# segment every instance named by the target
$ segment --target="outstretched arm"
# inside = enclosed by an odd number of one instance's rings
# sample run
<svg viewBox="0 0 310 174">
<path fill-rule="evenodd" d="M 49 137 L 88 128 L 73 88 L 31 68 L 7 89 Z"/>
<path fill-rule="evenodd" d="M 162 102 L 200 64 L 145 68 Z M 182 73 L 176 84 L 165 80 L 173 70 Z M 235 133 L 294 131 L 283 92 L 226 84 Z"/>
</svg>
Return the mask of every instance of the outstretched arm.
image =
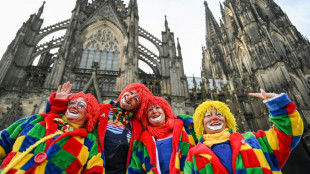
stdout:
<svg viewBox="0 0 310 174">
<path fill-rule="evenodd" d="M 283 93 L 279 95 L 274 93 L 266 93 L 262 88 L 260 93 L 249 93 L 249 95 L 259 98 L 264 99 L 264 103 L 268 106 L 270 114 L 269 118 L 274 123 L 274 127 L 266 132 L 262 131 L 255 132 L 256 138 L 263 140 L 266 138 L 268 143 L 267 147 L 272 149 L 281 167 L 283 166 L 287 158 L 290 153 L 298 143 L 300 139 L 303 132 L 303 123 L 296 106 L 288 97 L 287 94 Z M 260 141 L 262 147 L 266 141 Z"/>
</svg>

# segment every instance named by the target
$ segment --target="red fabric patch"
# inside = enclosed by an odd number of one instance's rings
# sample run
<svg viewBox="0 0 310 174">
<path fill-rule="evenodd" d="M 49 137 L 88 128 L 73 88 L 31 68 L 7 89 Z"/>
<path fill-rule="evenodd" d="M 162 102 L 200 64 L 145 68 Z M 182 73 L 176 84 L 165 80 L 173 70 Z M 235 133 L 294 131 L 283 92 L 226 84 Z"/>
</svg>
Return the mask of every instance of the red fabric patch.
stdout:
<svg viewBox="0 0 310 174">
<path fill-rule="evenodd" d="M 292 136 L 290 136 L 286 134 L 281 131 L 279 131 L 274 125 L 274 128 L 277 133 L 279 144 L 279 150 L 274 150 L 274 154 L 275 154 L 279 162 L 280 167 L 282 168 L 285 163 L 287 159 L 290 154 L 290 150 L 292 142 Z"/>
<path fill-rule="evenodd" d="M 256 132 L 251 132 L 257 137 L 255 138 L 266 137 L 266 135 L 265 131 L 260 130 Z"/>
<path fill-rule="evenodd" d="M 15 169 L 11 169 L 6 173 L 9 174 L 14 174 L 19 170 Z"/>
<path fill-rule="evenodd" d="M 210 159 L 209 161 L 208 159 L 197 155 L 196 158 L 197 167 L 198 171 L 199 171 L 204 168 L 206 164 L 210 163 Z"/>
<path fill-rule="evenodd" d="M 66 168 L 65 172 L 66 171 L 68 173 L 78 173 L 79 171 L 83 166 L 77 158 Z"/>
<path fill-rule="evenodd" d="M 285 107 L 289 115 L 290 114 L 291 114 L 295 112 L 297 108 L 297 106 L 292 102 L 288 104 L 285 106 Z"/>
<path fill-rule="evenodd" d="M 83 146 L 80 142 L 75 139 L 76 138 L 70 137 L 72 138 L 69 138 L 65 144 L 64 143 L 63 149 L 72 154 L 75 156 L 78 156 Z"/>
<path fill-rule="evenodd" d="M 261 167 L 260 166 L 259 160 L 258 160 L 256 155 L 253 149 L 247 149 L 249 150 L 244 150 L 240 151 L 244 164 L 245 168 Z"/>
<path fill-rule="evenodd" d="M 5 168 L 12 159 L 16 154 L 16 152 L 10 152 L 4 160 L 1 165 L 1 169 Z"/>
<path fill-rule="evenodd" d="M 270 169 L 262 168 L 263 172 L 263 174 L 273 174 L 271 170 Z"/>
</svg>

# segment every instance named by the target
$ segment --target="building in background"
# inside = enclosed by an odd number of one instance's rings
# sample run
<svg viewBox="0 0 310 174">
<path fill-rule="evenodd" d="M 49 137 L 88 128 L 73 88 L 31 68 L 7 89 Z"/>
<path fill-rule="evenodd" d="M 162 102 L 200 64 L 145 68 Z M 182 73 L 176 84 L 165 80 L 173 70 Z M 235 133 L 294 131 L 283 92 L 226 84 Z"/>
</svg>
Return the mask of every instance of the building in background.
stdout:
<svg viewBox="0 0 310 174">
<path fill-rule="evenodd" d="M 253 131 L 260 129 L 267 130 L 271 125 L 267 117 L 264 117 L 269 113 L 267 109 L 261 101 L 248 96 L 248 92 L 257 92 L 261 87 L 267 91 L 279 93 L 286 92 L 297 105 L 305 124 L 305 132 L 303 137 L 310 144 L 310 81 L 310 43 L 296 28 L 291 22 L 288 17 L 273 0 L 227 0 L 220 4 L 222 17 L 219 23 L 217 23 L 206 1 L 204 3 L 205 7 L 206 37 L 206 47 L 203 47 L 203 54 L 200 90 L 198 90 L 196 95 L 200 100 L 196 100 L 196 105 L 202 101 L 209 98 L 223 101 L 229 104 L 230 108 L 237 118 L 240 132 Z M 220 80 L 220 88 L 212 87 L 209 79 L 215 79 Z"/>
<path fill-rule="evenodd" d="M 40 17 L 43 12 L 45 1 L 36 14 L 32 14 L 17 32 L 16 36 L 7 49 L 0 62 L 0 112 L 2 118 L 0 124 L 3 129 L 22 116 L 43 112 L 50 93 L 56 90 L 59 85 L 69 81 L 73 83 L 73 92 L 82 91 L 92 93 L 101 103 L 107 100 L 116 99 L 125 86 L 136 82 L 145 84 L 155 95 L 164 97 L 169 101 L 176 114 L 193 112 L 193 108 L 187 105 L 189 97 L 187 79 L 184 73 L 183 62 L 180 45 L 169 28 L 167 20 L 163 21 L 166 29 L 162 33 L 162 38 L 158 39 L 140 26 L 137 2 L 136 0 L 130 0 L 127 5 L 120 0 L 95 0 L 89 1 L 77 0 L 71 18 L 47 27 L 42 28 L 43 21 Z M 38 44 L 42 39 L 60 30 L 66 30 L 65 35 L 58 38 L 54 38 L 43 44 Z M 154 53 L 140 43 L 140 38 L 146 40 L 156 48 L 159 53 Z M 142 61 L 153 71 L 147 74 L 140 66 Z M 55 54 L 50 51 L 59 48 Z"/>
</svg>

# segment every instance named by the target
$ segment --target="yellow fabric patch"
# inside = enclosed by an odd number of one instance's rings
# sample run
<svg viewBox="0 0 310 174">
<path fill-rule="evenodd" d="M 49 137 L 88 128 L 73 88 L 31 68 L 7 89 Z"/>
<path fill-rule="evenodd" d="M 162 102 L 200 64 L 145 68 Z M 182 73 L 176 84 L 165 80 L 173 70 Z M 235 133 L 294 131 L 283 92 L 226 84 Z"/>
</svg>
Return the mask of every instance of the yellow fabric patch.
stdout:
<svg viewBox="0 0 310 174">
<path fill-rule="evenodd" d="M 23 174 L 27 171 L 22 170 L 18 170 L 15 174 Z"/>
<path fill-rule="evenodd" d="M 23 165 L 24 167 L 24 164 L 28 162 L 29 160 L 30 162 L 30 160 L 33 156 L 33 154 L 26 154 L 16 165 L 11 168 L 16 169 L 20 169 Z M 17 157 L 20 155 L 21 155 L 21 153 L 17 153 L 11 161 L 12 161 Z"/>
<path fill-rule="evenodd" d="M 271 146 L 272 150 L 279 150 L 279 144 L 276 131 L 274 129 L 270 129 L 264 133 L 266 133 L 266 135 L 267 139 L 270 146 Z"/>
<path fill-rule="evenodd" d="M 13 152 L 18 152 L 23 141 L 24 141 L 25 137 L 26 136 L 21 136 L 17 138 L 13 146 L 12 151 Z"/>
<path fill-rule="evenodd" d="M 150 171 L 146 174 L 154 174 L 154 172 L 152 171 Z"/>
<path fill-rule="evenodd" d="M 240 148 L 240 150 L 245 150 L 252 149 L 250 145 L 246 143 L 247 144 L 242 144 Z"/>
<path fill-rule="evenodd" d="M 253 149 L 255 153 L 258 158 L 261 165 L 261 167 L 269 169 L 271 169 L 269 164 L 266 159 L 266 158 L 261 149 Z"/>
<path fill-rule="evenodd" d="M 5 151 L 2 147 L 1 145 L 0 148 L 0 158 L 3 158 L 7 155 Z"/>
<path fill-rule="evenodd" d="M 142 167 L 145 172 L 146 171 L 145 164 L 143 162 Z"/>
<path fill-rule="evenodd" d="M 280 171 L 272 171 L 273 174 L 282 174 L 282 172 Z"/>
<path fill-rule="evenodd" d="M 302 119 L 301 119 L 299 114 L 298 111 L 295 111 L 295 112 L 289 115 L 291 121 L 292 135 L 295 136 L 299 136 L 303 134 L 303 123 Z"/>
<path fill-rule="evenodd" d="M 83 146 L 77 158 L 78 158 L 82 165 L 84 165 L 86 162 L 88 158 L 89 152 L 88 153 L 88 148 L 85 146 Z"/>
<path fill-rule="evenodd" d="M 74 138 L 79 142 L 82 144 L 84 144 L 84 142 L 85 138 L 80 136 L 76 136 L 72 137 Z"/>
<path fill-rule="evenodd" d="M 180 159 L 178 157 L 180 152 L 177 152 L 175 158 L 176 159 L 175 162 L 175 168 L 180 170 Z"/>
<path fill-rule="evenodd" d="M 41 174 L 45 173 L 45 169 L 48 161 L 46 159 L 44 162 L 38 165 L 35 171 L 35 173 L 43 173 Z"/>
<path fill-rule="evenodd" d="M 101 157 L 101 153 L 98 153 L 98 154 L 92 157 L 88 162 L 86 168 L 89 169 L 93 168 L 95 166 L 103 166 L 103 159 Z"/>
<path fill-rule="evenodd" d="M 200 154 L 198 155 L 208 159 L 209 161 L 212 157 L 212 156 L 207 154 Z"/>
</svg>

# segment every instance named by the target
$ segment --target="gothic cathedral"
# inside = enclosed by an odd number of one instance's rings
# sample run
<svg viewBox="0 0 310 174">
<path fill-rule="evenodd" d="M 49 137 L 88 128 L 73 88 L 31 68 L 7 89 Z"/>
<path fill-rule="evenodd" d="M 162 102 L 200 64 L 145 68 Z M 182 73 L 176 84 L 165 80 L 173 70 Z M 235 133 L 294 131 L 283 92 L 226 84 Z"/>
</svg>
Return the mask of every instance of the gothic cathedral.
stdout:
<svg viewBox="0 0 310 174">
<path fill-rule="evenodd" d="M 175 40 L 173 32 L 169 28 L 167 20 L 165 19 L 165 29 L 162 33 L 162 39 L 158 39 L 139 25 L 139 18 L 137 0 L 130 0 L 127 5 L 120 0 L 76 0 L 76 4 L 72 12 L 71 18 L 47 27 L 42 28 L 43 21 L 40 17 L 43 12 L 45 1 L 36 14 L 31 15 L 18 31 L 15 38 L 8 47 L 0 62 L 0 111 L 3 115 L 0 124 L 3 129 L 20 117 L 43 112 L 50 93 L 56 90 L 59 85 L 67 81 L 73 82 L 73 92 L 81 91 L 93 94 L 101 103 L 110 99 L 116 99 L 124 87 L 132 83 L 143 83 L 156 95 L 166 98 L 170 103 L 176 114 L 186 112 L 185 101 L 189 98 L 187 81 L 184 71 L 180 43 Z M 66 30 L 65 35 L 58 38 L 54 38 L 46 43 L 38 45 L 41 40 L 50 34 L 61 30 Z M 147 40 L 157 48 L 158 54 L 154 53 L 140 43 L 138 38 L 143 38 Z M 153 73 L 145 73 L 138 64 L 142 61 L 152 69 Z M 49 51 L 55 48 L 59 48 L 58 52 L 53 54 Z M 34 66 L 33 62 L 39 56 L 38 64 Z"/>
<path fill-rule="evenodd" d="M 203 47 L 201 95 L 202 100 L 210 98 L 227 102 L 237 118 L 240 132 L 253 131 L 260 129 L 267 130 L 271 125 L 267 117 L 268 111 L 261 101 L 248 96 L 248 92 L 257 92 L 262 88 L 267 91 L 279 93 L 286 92 L 292 99 L 296 103 L 305 123 L 305 129 L 304 138 L 310 142 L 310 79 L 310 44 L 308 40 L 298 32 L 296 28 L 291 22 L 288 17 L 273 0 L 225 0 L 223 4 L 220 4 L 222 17 L 218 25 L 206 1 L 204 3 L 205 7 L 206 31 L 206 47 Z M 220 83 L 216 87 L 214 79 L 220 79 Z"/>
</svg>

